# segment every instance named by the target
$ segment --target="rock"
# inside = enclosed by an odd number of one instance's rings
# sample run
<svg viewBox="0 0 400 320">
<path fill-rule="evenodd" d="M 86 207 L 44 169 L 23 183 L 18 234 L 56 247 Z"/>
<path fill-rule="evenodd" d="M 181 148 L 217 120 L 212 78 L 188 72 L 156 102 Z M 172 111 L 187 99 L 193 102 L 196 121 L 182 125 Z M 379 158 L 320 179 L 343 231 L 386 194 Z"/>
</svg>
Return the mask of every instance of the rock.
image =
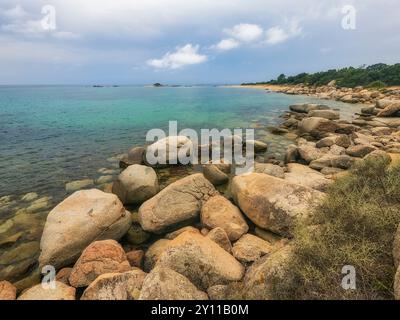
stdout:
<svg viewBox="0 0 400 320">
<path fill-rule="evenodd" d="M 320 140 L 316 143 L 316 147 L 319 148 L 330 147 L 335 144 L 336 138 L 332 136 L 328 136 L 330 137 L 326 137 Z"/>
<path fill-rule="evenodd" d="M 321 148 L 316 148 L 314 143 L 310 142 L 303 144 L 301 144 L 298 148 L 298 152 L 301 158 L 308 163 L 309 163 L 322 157 L 326 154 L 325 150 Z"/>
<path fill-rule="evenodd" d="M 364 157 L 364 160 L 377 159 L 375 160 L 382 159 L 388 162 L 389 164 L 392 160 L 389 154 L 386 152 L 382 150 L 375 150 Z"/>
<path fill-rule="evenodd" d="M 346 153 L 351 156 L 353 157 L 357 157 L 361 158 L 366 156 L 368 154 L 376 150 L 376 148 L 370 145 L 363 145 L 359 144 L 359 145 L 352 146 L 348 148 L 347 147 Z"/>
<path fill-rule="evenodd" d="M 225 284 L 231 281 L 239 281 L 242 277 L 244 273 L 244 268 L 236 259 L 214 242 L 207 238 L 195 232 L 185 232 L 170 242 L 167 249 L 161 255 L 157 263 L 157 266 L 167 267 L 185 276 L 197 287 L 202 290 L 205 290 L 211 286 L 218 284 Z"/>
<path fill-rule="evenodd" d="M 207 293 L 211 301 L 212 300 L 228 300 L 227 298 L 227 294 L 228 286 L 226 285 L 216 285 L 209 288 L 208 287 Z"/>
<path fill-rule="evenodd" d="M 271 244 L 264 240 L 260 238 L 250 234 L 245 234 L 233 245 L 232 252 L 234 257 L 240 261 L 246 263 L 255 261 L 262 256 L 270 253 L 273 249 Z"/>
<path fill-rule="evenodd" d="M 160 266 L 153 269 L 151 273 L 147 275 L 144 281 L 139 300 L 208 300 L 208 297 L 206 293 L 199 290 L 184 276 L 169 268 Z"/>
<path fill-rule="evenodd" d="M 251 220 L 260 228 L 266 229 L 285 236 L 290 234 L 290 229 L 297 218 L 306 216 L 323 197 L 323 193 L 310 188 L 287 182 L 284 180 L 263 174 L 253 173 L 235 177 L 232 182 L 231 191 L 235 202 L 247 216 Z"/>
<path fill-rule="evenodd" d="M 147 148 L 144 158 L 146 164 L 155 167 L 164 167 L 170 165 L 180 164 L 180 160 L 177 156 L 181 155 L 189 157 L 194 147 L 190 139 L 185 136 L 170 136 L 165 138 L 161 139 L 149 146 Z"/>
<path fill-rule="evenodd" d="M 145 254 L 144 259 L 144 270 L 147 272 L 151 271 L 154 267 L 159 258 L 162 253 L 169 245 L 171 241 L 172 240 L 164 239 L 160 239 L 152 244 L 148 249 Z"/>
<path fill-rule="evenodd" d="M 298 149 L 297 146 L 293 145 L 291 145 L 287 147 L 285 154 L 285 161 L 286 165 L 288 163 L 296 162 L 299 157 Z"/>
<path fill-rule="evenodd" d="M 139 269 L 134 269 L 134 270 L 121 273 L 108 273 L 101 275 L 93 281 L 90 285 L 84 292 L 80 300 L 137 300 L 140 294 L 145 276 L 146 278 L 146 273 Z"/>
<path fill-rule="evenodd" d="M 63 283 L 67 285 L 70 285 L 69 280 L 69 278 L 73 269 L 68 267 L 66 268 L 62 268 L 61 271 L 60 269 L 56 275 L 56 280 Z"/>
<path fill-rule="evenodd" d="M 363 114 L 372 115 L 376 115 L 378 112 L 376 108 L 374 107 L 376 106 L 369 106 L 367 107 L 362 107 L 361 109 L 361 113 Z"/>
<path fill-rule="evenodd" d="M 16 294 L 17 290 L 16 287 L 9 282 L 7 281 L 0 281 L 0 301 L 11 300 L 15 300 L 16 298 Z"/>
<path fill-rule="evenodd" d="M 303 113 L 308 113 L 313 110 L 327 110 L 330 108 L 328 107 L 323 105 L 311 104 L 295 104 L 297 105 L 293 105 L 289 106 L 290 110 L 294 112 Z"/>
<path fill-rule="evenodd" d="M 175 227 L 179 224 L 181 224 L 196 218 L 199 214 L 203 203 L 213 196 L 218 194 L 213 185 L 201 174 L 194 174 L 172 183 L 151 199 L 142 204 L 139 210 L 139 218 L 142 228 L 146 231 L 155 233 L 159 233 Z"/>
<path fill-rule="evenodd" d="M 146 242 L 150 239 L 151 235 L 151 234 L 143 230 L 140 224 L 138 223 L 132 223 L 131 227 L 130 228 L 126 234 L 125 233 L 124 240 L 128 243 L 134 245 L 138 245 L 142 244 Z"/>
<path fill-rule="evenodd" d="M 340 173 L 344 172 L 344 170 L 339 168 L 328 167 L 324 167 L 323 169 L 322 167 L 321 173 L 324 175 L 333 175 L 340 174 Z"/>
<path fill-rule="evenodd" d="M 217 186 L 222 185 L 228 182 L 230 180 L 229 179 L 228 175 L 223 172 L 215 165 L 211 164 L 208 164 L 203 166 L 203 173 L 206 179 L 210 181 L 213 185 Z"/>
<path fill-rule="evenodd" d="M 309 118 L 310 117 L 316 117 L 323 118 L 331 120 L 336 120 L 340 118 L 340 114 L 336 111 L 332 110 L 313 110 L 308 113 Z"/>
<path fill-rule="evenodd" d="M 351 145 L 351 141 L 348 135 L 346 134 L 339 134 L 338 136 L 337 134 L 335 141 L 335 145 L 345 148 L 347 148 Z"/>
<path fill-rule="evenodd" d="M 69 283 L 75 288 L 88 286 L 91 283 L 99 276 L 106 273 L 120 273 L 130 271 L 131 267 L 128 261 L 125 253 L 122 247 L 114 240 L 95 241 L 84 250 L 81 256 L 74 266 L 69 278 Z"/>
<path fill-rule="evenodd" d="M 231 241 L 235 241 L 248 231 L 248 226 L 242 214 L 239 209 L 235 206 L 228 200 L 222 196 L 218 195 L 209 199 L 203 206 L 201 212 L 201 221 L 204 225 L 210 229 L 213 229 L 218 227 L 222 228 L 226 232 L 228 236 Z"/>
<path fill-rule="evenodd" d="M 253 145 L 254 147 L 254 152 L 257 153 L 264 152 L 268 150 L 268 145 L 265 143 L 261 141 L 257 140 L 246 140 L 246 145 Z"/>
<path fill-rule="evenodd" d="M 126 212 L 122 204 L 115 195 L 105 193 L 95 189 L 76 192 L 58 205 L 50 212 L 47 218 L 40 244 L 41 250 L 41 254 L 39 259 L 40 265 L 53 265 L 56 269 L 74 263 L 84 249 L 93 241 L 105 239 L 120 239 L 128 230 L 131 224 L 131 219 L 130 214 Z"/>
<path fill-rule="evenodd" d="M 285 266 L 292 256 L 292 248 L 288 245 L 269 255 L 261 258 L 254 263 L 248 270 L 243 280 L 244 287 L 243 288 L 243 296 L 245 299 L 256 300 L 272 300 L 276 299 L 273 289 L 273 283 L 272 279 L 282 279 L 286 276 L 285 271 Z"/>
<path fill-rule="evenodd" d="M 219 227 L 213 229 L 205 236 L 208 238 L 213 241 L 226 251 L 231 254 L 232 247 L 231 243 L 227 234 L 224 229 L 223 229 Z"/>
<path fill-rule="evenodd" d="M 289 133 L 289 130 L 281 127 L 277 127 L 272 126 L 268 127 L 268 129 L 272 134 L 277 135 L 281 135 Z M 282 125 L 289 127 L 293 126 L 296 122 L 297 124 L 297 120 L 293 119 L 291 119 L 295 121 L 285 121 Z"/>
<path fill-rule="evenodd" d="M 143 261 L 144 255 L 144 251 L 142 250 L 134 250 L 127 253 L 126 254 L 127 259 L 132 267 L 142 268 Z"/>
<path fill-rule="evenodd" d="M 377 117 L 388 117 L 395 116 L 399 111 L 400 113 L 400 102 L 395 102 L 387 106 L 382 110 L 378 112 Z"/>
<path fill-rule="evenodd" d="M 376 108 L 380 109 L 384 109 L 389 106 L 394 102 L 393 100 L 385 99 L 380 99 L 376 101 Z"/>
<path fill-rule="evenodd" d="M 94 181 L 91 179 L 85 179 L 83 180 L 73 181 L 66 184 L 65 187 L 65 188 L 68 193 L 72 193 L 76 191 L 84 189 L 93 187 L 94 185 Z"/>
<path fill-rule="evenodd" d="M 336 131 L 339 127 L 340 126 L 336 123 L 330 120 L 324 118 L 316 117 L 309 117 L 311 118 L 306 118 L 301 121 L 299 125 L 299 129 L 301 133 L 307 133 L 311 135 L 316 138 L 323 138 L 327 133 L 331 133 Z"/>
<path fill-rule="evenodd" d="M 95 183 L 98 185 L 101 185 L 112 182 L 114 179 L 115 178 L 111 175 L 107 175 L 105 176 L 101 176 L 97 179 L 96 179 Z"/>
<path fill-rule="evenodd" d="M 262 173 L 266 174 L 280 178 L 284 178 L 284 172 L 283 168 L 278 165 L 276 165 L 269 163 L 255 163 L 254 171 L 257 173 Z"/>
<path fill-rule="evenodd" d="M 395 235 L 395 237 L 393 245 L 393 252 L 394 264 L 396 269 L 399 268 L 400 264 L 400 224 Z"/>
<path fill-rule="evenodd" d="M 396 300 L 400 300 L 400 267 L 399 267 L 395 276 L 394 289 L 394 296 Z"/>
<path fill-rule="evenodd" d="M 324 177 L 324 175 L 319 172 L 301 164 L 292 163 L 288 165 L 288 171 L 285 175 L 285 181 L 291 183 L 300 185 L 324 192 L 332 181 Z"/>
<path fill-rule="evenodd" d="M 26 202 L 30 202 L 38 198 L 38 194 L 34 192 L 30 192 L 32 193 L 28 193 L 21 197 L 21 200 Z"/>
<path fill-rule="evenodd" d="M 33 201 L 26 209 L 26 212 L 31 213 L 37 212 L 48 208 L 50 205 L 50 203 L 51 197 L 43 197 Z"/>
<path fill-rule="evenodd" d="M 371 129 L 371 131 L 374 135 L 379 136 L 386 135 L 390 135 L 392 133 L 392 129 L 391 129 L 387 127 L 375 127 Z"/>
<path fill-rule="evenodd" d="M 145 148 L 141 147 L 135 147 L 130 150 L 126 156 L 121 159 L 120 163 L 120 167 L 122 168 L 126 168 L 132 165 L 141 165 L 145 162 L 144 161 Z"/>
<path fill-rule="evenodd" d="M 199 232 L 199 229 L 195 228 L 191 226 L 187 226 L 182 228 L 181 228 L 173 232 L 166 234 L 165 237 L 167 239 L 172 240 L 174 239 L 181 234 L 187 231 L 198 232 Z"/>
<path fill-rule="evenodd" d="M 351 157 L 347 155 L 330 155 L 328 154 L 316 160 L 312 161 L 309 165 L 309 167 L 315 170 L 322 170 L 323 168 L 330 167 L 344 169 L 348 169 L 354 164 L 355 160 Z"/>
<path fill-rule="evenodd" d="M 140 165 L 131 165 L 122 172 L 114 183 L 112 190 L 114 194 L 116 194 L 123 204 L 140 204 L 157 194 L 159 190 L 158 180 L 157 175 L 153 168 Z"/>
<path fill-rule="evenodd" d="M 76 292 L 75 288 L 69 286 L 61 282 L 55 281 L 55 288 L 48 287 L 43 287 L 41 283 L 29 289 L 21 294 L 18 298 L 18 300 L 48 300 L 52 301 L 57 300 L 75 300 L 75 292 Z"/>
<path fill-rule="evenodd" d="M 386 118 L 373 118 L 373 120 L 379 123 L 379 126 L 386 126 L 394 128 L 396 128 L 400 127 L 400 118 L 398 117 L 388 117 Z"/>
</svg>

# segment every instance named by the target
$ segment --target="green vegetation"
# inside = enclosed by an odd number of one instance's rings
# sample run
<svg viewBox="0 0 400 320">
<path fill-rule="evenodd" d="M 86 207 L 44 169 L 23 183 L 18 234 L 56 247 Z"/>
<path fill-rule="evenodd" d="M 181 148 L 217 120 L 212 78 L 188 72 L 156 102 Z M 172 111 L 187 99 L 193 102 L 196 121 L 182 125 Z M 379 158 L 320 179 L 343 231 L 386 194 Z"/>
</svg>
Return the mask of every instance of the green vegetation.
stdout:
<svg viewBox="0 0 400 320">
<path fill-rule="evenodd" d="M 320 206 L 311 220 L 306 223 L 298 225 L 295 229 L 294 254 L 289 263 L 284 268 L 284 274 L 272 280 L 274 293 L 277 299 L 393 299 L 393 285 L 395 270 L 393 263 L 392 252 L 393 239 L 400 220 L 400 165 L 389 167 L 388 160 L 374 158 L 367 161 L 362 161 L 347 175 L 336 181 L 329 190 L 327 198 Z M 341 281 L 344 276 L 341 272 L 344 265 L 350 265 L 355 267 L 357 277 L 356 290 L 344 290 L 341 286 Z"/>
<path fill-rule="evenodd" d="M 282 73 L 276 80 L 260 83 L 248 83 L 243 85 L 260 84 L 289 84 L 294 85 L 298 84 L 315 85 L 317 86 L 326 85 L 333 80 L 336 80 L 336 85 L 340 87 L 348 87 L 352 88 L 358 86 L 368 86 L 381 88 L 387 85 L 389 86 L 400 85 L 400 63 L 392 65 L 388 65 L 381 63 L 369 66 L 364 66 L 357 68 L 351 67 L 340 69 L 332 69 L 327 71 L 309 74 L 307 73 L 302 73 L 295 76 L 286 76 Z"/>
</svg>

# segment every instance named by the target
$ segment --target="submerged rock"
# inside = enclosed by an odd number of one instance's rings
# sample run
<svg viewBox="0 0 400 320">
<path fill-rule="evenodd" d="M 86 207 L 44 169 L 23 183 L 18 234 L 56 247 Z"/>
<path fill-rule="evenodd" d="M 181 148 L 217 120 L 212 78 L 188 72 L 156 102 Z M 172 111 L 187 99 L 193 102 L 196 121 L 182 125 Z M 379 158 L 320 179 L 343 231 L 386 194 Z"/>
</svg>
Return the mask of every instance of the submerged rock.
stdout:
<svg viewBox="0 0 400 320">
<path fill-rule="evenodd" d="M 93 241 L 105 239 L 120 239 L 128 230 L 131 224 L 131 219 L 130 214 L 126 212 L 122 204 L 119 200 L 116 195 L 108 194 L 98 190 L 94 189 L 90 190 L 78 191 L 66 199 L 54 208 L 48 215 L 40 244 L 41 250 L 39 261 L 42 266 L 50 264 L 57 268 L 63 267 L 73 263 L 77 260 L 83 250 Z"/>
<path fill-rule="evenodd" d="M 95 182 L 91 179 L 85 179 L 83 180 L 73 181 L 66 184 L 65 188 L 68 193 L 72 193 L 76 191 L 93 187 L 94 183 Z"/>
<path fill-rule="evenodd" d="M 206 179 L 208 179 L 213 185 L 217 186 L 222 185 L 228 182 L 229 178 L 227 174 L 226 174 L 218 168 L 218 166 L 212 164 L 208 164 L 203 166 L 203 173 Z"/>
</svg>

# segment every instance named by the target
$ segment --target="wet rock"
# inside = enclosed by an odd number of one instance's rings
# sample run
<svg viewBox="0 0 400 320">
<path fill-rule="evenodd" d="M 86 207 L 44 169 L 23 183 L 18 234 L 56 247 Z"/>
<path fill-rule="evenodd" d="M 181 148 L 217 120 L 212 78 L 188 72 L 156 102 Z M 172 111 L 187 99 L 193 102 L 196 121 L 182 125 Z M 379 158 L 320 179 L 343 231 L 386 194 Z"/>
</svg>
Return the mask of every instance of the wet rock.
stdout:
<svg viewBox="0 0 400 320">
<path fill-rule="evenodd" d="M 161 255 L 157 263 L 157 266 L 167 267 L 185 276 L 197 287 L 204 290 L 211 286 L 218 284 L 225 284 L 231 281 L 238 281 L 242 278 L 244 271 L 243 266 L 232 256 L 214 242 L 207 238 L 197 233 L 191 232 L 185 232 L 170 242 L 167 249 Z"/>
<path fill-rule="evenodd" d="M 291 183 L 284 180 L 263 174 L 254 173 L 235 177 L 232 182 L 231 192 L 236 203 L 240 208 L 258 227 L 269 230 L 284 236 L 290 235 L 290 229 L 295 221 L 300 217 L 304 217 L 323 197 L 323 193 L 310 188 Z"/>
<path fill-rule="evenodd" d="M 184 276 L 169 268 L 160 266 L 153 269 L 151 273 L 147 275 L 144 281 L 139 300 L 208 300 L 208 297 L 206 293 L 199 290 Z"/>
<path fill-rule="evenodd" d="M 96 180 L 96 184 L 99 185 L 100 185 L 112 182 L 114 178 L 112 175 L 108 175 L 106 176 L 102 176 L 97 179 Z"/>
<path fill-rule="evenodd" d="M 251 145 L 253 146 L 254 150 L 255 153 L 264 152 L 268 150 L 268 145 L 265 143 L 261 141 L 255 140 L 246 140 L 246 146 Z"/>
<path fill-rule="evenodd" d="M 101 275 L 92 282 L 82 295 L 81 300 L 138 300 L 143 283 L 143 282 L 147 274 L 138 268 L 133 270 L 122 273 L 108 273 Z"/>
<path fill-rule="evenodd" d="M 248 226 L 242 214 L 239 209 L 235 206 L 228 200 L 222 196 L 217 195 L 209 199 L 203 206 L 201 212 L 201 220 L 203 224 L 210 229 L 213 229 L 218 227 L 222 228 L 226 232 L 228 236 L 231 241 L 235 241 L 248 231 Z"/>
<path fill-rule="evenodd" d="M 169 185 L 154 197 L 142 204 L 139 210 L 139 217 L 142 228 L 146 231 L 156 233 L 160 233 L 195 218 L 199 215 L 203 203 L 213 196 L 218 194 L 213 185 L 201 174 L 194 174 L 179 180 Z"/>
<path fill-rule="evenodd" d="M 55 288 L 44 288 L 41 283 L 37 285 L 26 291 L 19 296 L 17 300 L 75 300 L 75 292 L 76 292 L 75 288 L 68 286 L 61 282 L 55 281 Z"/>
<path fill-rule="evenodd" d="M 32 213 L 40 211 L 46 209 L 50 206 L 50 203 L 51 197 L 43 197 L 41 198 L 36 200 L 31 203 L 26 209 L 26 210 L 28 213 Z"/>
<path fill-rule="evenodd" d="M 32 193 L 28 193 L 21 197 L 21 200 L 26 202 L 30 202 L 36 200 L 38 198 L 38 194 L 34 192 L 30 192 Z"/>
<path fill-rule="evenodd" d="M 91 179 L 85 179 L 83 180 L 73 181 L 66 184 L 65 188 L 68 193 L 72 193 L 79 190 L 90 188 L 94 186 L 94 181 Z"/>
<path fill-rule="evenodd" d="M 130 150 L 126 156 L 121 159 L 120 164 L 120 168 L 126 168 L 132 165 L 142 165 L 144 162 L 145 148 L 141 147 L 135 147 Z"/>
<path fill-rule="evenodd" d="M 272 245 L 268 242 L 260 238 L 250 234 L 245 234 L 233 245 L 232 252 L 234 257 L 240 261 L 246 263 L 255 261 L 262 256 L 270 253 L 273 249 Z"/>
<path fill-rule="evenodd" d="M 76 192 L 58 205 L 49 213 L 44 229 L 40 245 L 41 249 L 41 253 L 39 261 L 42 266 L 50 264 L 58 268 L 74 263 L 86 247 L 95 240 L 110 239 L 119 239 L 129 230 L 131 223 L 131 219 L 130 215 L 124 208 L 117 196 L 94 189 Z"/>
<path fill-rule="evenodd" d="M 85 249 L 79 259 L 74 266 L 69 278 L 69 283 L 75 288 L 88 286 L 91 283 L 99 276 L 106 273 L 120 273 L 128 271 L 132 268 L 131 267 L 121 246 L 114 240 L 95 241 Z"/>
<path fill-rule="evenodd" d="M 203 173 L 206 179 L 208 180 L 215 186 L 223 185 L 229 181 L 229 179 L 228 175 L 221 171 L 217 166 L 212 164 L 208 164 L 203 166 Z"/>
</svg>

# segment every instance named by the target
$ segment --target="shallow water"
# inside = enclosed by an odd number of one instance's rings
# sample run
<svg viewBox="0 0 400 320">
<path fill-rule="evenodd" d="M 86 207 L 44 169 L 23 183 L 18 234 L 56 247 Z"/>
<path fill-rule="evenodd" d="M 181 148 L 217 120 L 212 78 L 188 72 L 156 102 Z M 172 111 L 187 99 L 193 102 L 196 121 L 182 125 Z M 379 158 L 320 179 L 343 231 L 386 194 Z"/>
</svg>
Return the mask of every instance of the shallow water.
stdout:
<svg viewBox="0 0 400 320">
<path fill-rule="evenodd" d="M 28 263 L 36 259 L 43 222 L 49 210 L 66 195 L 65 184 L 70 181 L 86 179 L 96 179 L 101 176 L 118 174 L 118 156 L 133 146 L 145 144 L 145 137 L 148 130 L 155 128 L 167 129 L 169 120 L 177 120 L 179 129 L 187 128 L 200 129 L 247 128 L 256 127 L 256 137 L 269 143 L 269 153 L 279 156 L 291 141 L 279 136 L 273 136 L 265 131 L 268 126 L 277 124 L 281 121 L 279 117 L 293 103 L 318 102 L 340 109 L 342 118 L 349 119 L 354 112 L 359 110 L 359 106 L 301 96 L 292 96 L 247 88 L 210 87 L 166 88 L 136 87 L 114 87 L 96 88 L 80 86 L 40 86 L 20 87 L 2 86 L 0 92 L 0 279 L 20 271 L 28 272 L 32 266 Z M 36 200 L 21 201 L 21 197 L 28 192 L 37 192 Z M 8 266 L 11 262 L 20 269 L 8 271 Z M 9 255 L 19 249 L 17 256 Z M 11 198 L 1 198 L 10 194 Z"/>
</svg>

